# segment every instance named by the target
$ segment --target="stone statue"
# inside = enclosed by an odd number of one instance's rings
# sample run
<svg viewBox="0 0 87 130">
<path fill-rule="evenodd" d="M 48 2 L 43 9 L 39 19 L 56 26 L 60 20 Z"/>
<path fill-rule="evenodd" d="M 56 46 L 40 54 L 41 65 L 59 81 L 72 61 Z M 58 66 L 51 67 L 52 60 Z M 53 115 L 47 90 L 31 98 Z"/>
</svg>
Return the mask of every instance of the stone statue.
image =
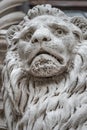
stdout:
<svg viewBox="0 0 87 130">
<path fill-rule="evenodd" d="M 66 16 L 63 12 L 56 8 L 53 8 L 49 5 L 39 5 L 29 10 L 27 15 L 22 22 L 9 28 L 7 34 L 6 38 L 8 43 L 8 48 L 2 74 L 3 82 L 3 93 L 4 107 L 7 124 L 9 130 L 87 130 L 87 80 L 86 76 L 87 72 L 87 21 L 84 17 L 70 17 Z"/>
</svg>

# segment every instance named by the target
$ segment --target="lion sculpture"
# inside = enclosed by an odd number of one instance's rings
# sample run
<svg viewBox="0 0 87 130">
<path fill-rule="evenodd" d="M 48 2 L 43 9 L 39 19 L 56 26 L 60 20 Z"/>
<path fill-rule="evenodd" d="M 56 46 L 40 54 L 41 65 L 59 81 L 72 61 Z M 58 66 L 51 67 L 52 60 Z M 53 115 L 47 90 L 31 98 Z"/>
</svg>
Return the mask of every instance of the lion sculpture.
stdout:
<svg viewBox="0 0 87 130">
<path fill-rule="evenodd" d="M 52 8 L 51 5 L 39 5 L 31 9 L 30 9 L 28 13 L 24 18 L 22 22 L 9 28 L 6 36 L 8 47 L 3 69 L 2 73 L 3 85 L 2 90 L 4 103 L 4 107 L 7 124 L 9 130 L 87 130 L 87 77 L 86 79 L 87 71 L 87 20 L 83 17 L 69 17 L 65 15 L 62 11 L 56 8 Z"/>
</svg>

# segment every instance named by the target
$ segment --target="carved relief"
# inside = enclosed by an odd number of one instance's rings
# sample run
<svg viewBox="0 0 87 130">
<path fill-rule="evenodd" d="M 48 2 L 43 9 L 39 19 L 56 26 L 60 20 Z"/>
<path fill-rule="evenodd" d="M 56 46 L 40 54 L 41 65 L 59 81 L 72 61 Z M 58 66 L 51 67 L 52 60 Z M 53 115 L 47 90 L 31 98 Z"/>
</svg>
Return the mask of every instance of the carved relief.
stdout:
<svg viewBox="0 0 87 130">
<path fill-rule="evenodd" d="M 23 21 L 23 16 L 24 18 L 25 14 L 22 10 L 21 12 L 22 8 L 20 7 L 23 5 L 25 1 L 28 1 L 26 0 L 0 0 L 0 130 L 7 130 L 7 127 L 4 114 L 3 103 L 1 91 L 2 84 L 1 75 L 2 70 L 3 66 L 3 64 L 7 48 L 7 42 L 5 38 L 5 37 L 7 30 L 9 27 L 10 26 L 14 24 L 18 24 L 22 19 Z"/>
<path fill-rule="evenodd" d="M 79 20 L 79 25 L 76 24 L 76 18 L 71 18 L 65 15 L 63 12 L 56 8 L 53 8 L 49 5 L 39 5 L 28 11 L 27 15 L 21 23 L 17 25 L 10 27 L 7 33 L 8 50 L 6 55 L 5 64 L 3 70 L 3 94 L 5 115 L 9 130 L 86 130 L 87 128 L 87 87 L 86 83 L 87 59 L 87 45 L 83 30 L 80 25 L 87 24 L 84 22 L 84 18 L 80 18 L 82 22 L 82 24 Z"/>
</svg>

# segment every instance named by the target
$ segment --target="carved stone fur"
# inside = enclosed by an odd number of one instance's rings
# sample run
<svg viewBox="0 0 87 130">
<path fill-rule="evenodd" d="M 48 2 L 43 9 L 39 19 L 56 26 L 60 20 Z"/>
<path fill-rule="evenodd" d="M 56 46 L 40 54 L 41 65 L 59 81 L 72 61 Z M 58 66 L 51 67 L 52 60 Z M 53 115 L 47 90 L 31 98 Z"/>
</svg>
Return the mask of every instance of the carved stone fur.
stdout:
<svg viewBox="0 0 87 130">
<path fill-rule="evenodd" d="M 72 22 L 72 18 L 68 18 L 63 12 L 55 8 L 53 8 L 49 5 L 41 5 L 35 7 L 28 12 L 28 15 L 24 19 L 19 25 L 13 26 L 8 30 L 7 36 L 8 46 L 8 50 L 6 56 L 5 63 L 2 74 L 3 82 L 3 91 L 2 89 L 3 94 L 5 114 L 9 130 L 87 130 L 87 81 L 86 77 L 87 71 L 87 42 L 84 38 L 81 29 Z"/>
</svg>

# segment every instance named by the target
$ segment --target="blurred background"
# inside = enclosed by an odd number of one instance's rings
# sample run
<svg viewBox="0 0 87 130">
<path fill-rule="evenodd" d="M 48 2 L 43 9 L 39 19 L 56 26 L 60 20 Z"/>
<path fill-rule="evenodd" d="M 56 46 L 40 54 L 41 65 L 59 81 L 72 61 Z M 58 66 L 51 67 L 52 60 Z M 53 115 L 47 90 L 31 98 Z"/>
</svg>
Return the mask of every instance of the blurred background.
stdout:
<svg viewBox="0 0 87 130">
<path fill-rule="evenodd" d="M 26 14 L 29 9 L 36 5 L 41 4 L 50 4 L 54 7 L 56 7 L 64 11 L 67 15 L 72 17 L 73 16 L 85 16 L 83 17 L 87 18 L 87 0 L 0 0 L 0 130 L 8 130 L 7 127 L 5 120 L 3 106 L 2 94 L 1 93 L 2 83 L 1 74 L 3 66 L 4 58 L 6 53 L 7 47 L 7 43 L 5 39 L 5 37 L 7 30 L 11 25 L 18 24 L 23 18 Z"/>
</svg>

